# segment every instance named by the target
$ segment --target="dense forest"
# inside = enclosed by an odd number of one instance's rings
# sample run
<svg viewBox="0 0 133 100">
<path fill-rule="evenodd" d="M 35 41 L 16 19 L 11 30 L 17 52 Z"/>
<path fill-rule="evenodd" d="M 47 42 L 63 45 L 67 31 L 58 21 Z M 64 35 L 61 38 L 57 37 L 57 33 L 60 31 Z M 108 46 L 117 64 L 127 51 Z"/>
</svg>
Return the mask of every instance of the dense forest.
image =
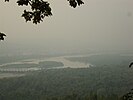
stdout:
<svg viewBox="0 0 133 100">
<path fill-rule="evenodd" d="M 100 56 L 98 54 L 97 59 L 93 60 L 96 56 L 95 55 L 90 57 L 84 57 L 68 58 L 66 59 L 77 61 L 80 59 L 81 62 L 85 61 L 85 62 L 89 61 L 91 64 L 95 64 L 94 66 L 90 66 L 90 68 L 72 68 L 52 69 L 45 69 L 38 71 L 33 71 L 28 73 L 24 76 L 20 77 L 4 78 L 0 80 L 0 100 L 120 100 L 124 94 L 128 93 L 133 87 L 133 78 L 130 76 L 133 76 L 133 70 L 128 68 L 128 62 L 132 59 L 131 55 L 130 57 L 126 56 L 119 56 L 119 57 L 109 55 L 105 57 L 105 55 Z M 116 58 L 118 61 L 118 57 L 119 58 L 119 63 L 116 63 Z M 107 58 L 105 60 L 101 59 L 103 58 Z M 60 62 L 59 65 L 63 65 Z M 114 59 L 112 58 L 115 57 Z M 110 59 L 110 64 L 109 62 Z M 106 61 L 107 63 L 104 62 Z M 41 63 L 42 64 L 45 62 Z"/>
</svg>

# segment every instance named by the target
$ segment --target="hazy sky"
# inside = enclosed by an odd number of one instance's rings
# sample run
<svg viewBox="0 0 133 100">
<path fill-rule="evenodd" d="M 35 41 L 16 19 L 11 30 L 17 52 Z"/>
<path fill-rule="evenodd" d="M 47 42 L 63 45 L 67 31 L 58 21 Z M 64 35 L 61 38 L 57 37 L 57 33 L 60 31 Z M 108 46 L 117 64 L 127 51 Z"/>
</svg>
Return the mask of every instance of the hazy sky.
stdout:
<svg viewBox="0 0 133 100">
<path fill-rule="evenodd" d="M 70 7 L 67 0 L 48 0 L 51 4 L 53 16 L 45 19 L 41 24 L 35 25 L 30 22 L 26 23 L 24 19 L 20 16 L 25 8 L 26 7 L 17 7 L 16 0 L 12 0 L 8 3 L 4 3 L 4 0 L 0 0 L 0 32 L 6 32 L 7 36 L 4 42 L 0 42 L 0 46 L 1 52 L 22 52 L 20 51 L 29 52 L 36 52 L 34 51 L 48 53 L 71 52 L 76 52 L 92 50 L 133 50 L 133 0 L 84 0 L 85 4 L 75 9 Z"/>
</svg>

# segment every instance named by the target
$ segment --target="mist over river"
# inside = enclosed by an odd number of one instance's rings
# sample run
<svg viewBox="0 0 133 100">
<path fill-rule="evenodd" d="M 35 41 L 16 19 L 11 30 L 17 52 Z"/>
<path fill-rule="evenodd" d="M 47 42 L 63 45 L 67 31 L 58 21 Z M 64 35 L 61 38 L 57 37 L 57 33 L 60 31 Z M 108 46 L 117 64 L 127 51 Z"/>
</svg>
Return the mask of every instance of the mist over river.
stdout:
<svg viewBox="0 0 133 100">
<path fill-rule="evenodd" d="M 80 62 L 76 61 L 71 61 L 65 58 L 74 57 L 81 57 L 81 55 L 79 56 L 75 55 L 77 56 L 64 56 L 54 57 L 50 57 L 42 59 L 28 59 L 15 62 L 8 63 L 2 64 L 0 66 L 0 71 L 5 71 L 3 72 L 7 71 L 11 72 L 16 71 L 24 71 L 22 72 L 28 71 L 32 71 L 46 69 L 44 68 L 40 68 L 39 66 L 39 62 L 50 61 L 54 61 L 63 63 L 64 66 L 55 67 L 45 68 L 47 69 L 51 69 L 66 68 L 89 68 L 91 64 L 87 63 Z M 17 67 L 16 65 L 20 65 L 23 64 L 35 64 L 38 66 L 34 67 L 36 66 L 31 67 L 33 66 L 27 67 Z M 14 65 L 16 66 L 14 69 L 13 65 Z M 11 66 L 13 67 L 10 67 Z"/>
</svg>

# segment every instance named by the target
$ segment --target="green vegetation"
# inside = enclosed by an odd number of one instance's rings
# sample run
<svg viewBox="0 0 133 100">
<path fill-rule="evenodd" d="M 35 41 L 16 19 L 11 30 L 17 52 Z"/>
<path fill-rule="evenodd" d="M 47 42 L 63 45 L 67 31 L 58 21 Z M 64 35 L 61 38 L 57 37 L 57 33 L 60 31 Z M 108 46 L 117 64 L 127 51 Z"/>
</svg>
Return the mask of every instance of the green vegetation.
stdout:
<svg viewBox="0 0 133 100">
<path fill-rule="evenodd" d="M 0 80 L 0 100 L 120 100 L 122 96 L 130 91 L 133 87 L 133 82 L 132 78 L 133 74 L 133 70 L 128 68 L 127 62 L 128 64 L 132 58 L 133 57 L 124 56 L 124 59 L 123 56 L 115 57 L 113 60 L 113 56 L 109 57 L 107 55 L 105 59 L 106 60 L 102 60 L 102 55 L 101 56 L 101 63 L 96 61 L 95 59 L 95 62 L 97 62 L 96 67 L 85 68 L 71 69 L 73 68 L 57 69 L 50 69 L 38 71 L 31 72 L 25 76 L 22 77 L 6 78 Z M 105 62 L 110 60 L 108 59 L 112 59 L 112 66 Z M 116 59 L 119 58 L 119 64 L 115 62 L 115 58 Z M 86 57 L 82 59 L 89 59 Z M 94 58 L 92 57 L 94 56 L 90 56 L 93 58 L 88 58 L 90 59 Z M 77 61 L 78 57 L 77 57 L 75 61 Z M 103 55 L 104 58 L 105 56 L 106 55 Z"/>
<path fill-rule="evenodd" d="M 107 98 L 105 99 L 100 99 L 103 100 L 118 100 L 116 99 L 110 99 L 109 95 L 110 96 L 113 95 L 118 98 L 132 88 L 132 84 L 133 82 L 130 77 L 129 79 L 129 75 L 132 76 L 133 72 L 129 70 L 125 70 L 125 69 L 120 70 L 112 68 L 103 67 L 103 68 L 97 67 L 99 68 L 94 67 L 96 68 L 80 69 L 74 69 L 68 68 L 68 69 L 48 70 L 35 72 L 23 77 L 16 78 L 2 79 L 0 82 L 0 94 L 1 100 L 44 100 L 47 98 L 51 98 L 55 97 L 59 98 L 62 97 L 62 98 L 67 96 L 68 95 L 76 94 L 78 97 L 82 98 L 87 97 L 85 98 L 90 98 L 91 94 L 93 96 L 91 98 L 94 98 L 93 95 L 97 96 L 100 98 Z M 89 99 L 91 100 L 96 100 L 98 99 Z M 67 100 L 69 99 L 65 99 L 63 100 Z"/>
<path fill-rule="evenodd" d="M 61 62 L 53 61 L 42 61 L 44 62 L 39 62 L 39 66 L 44 68 L 48 68 L 59 67 L 63 67 L 65 65 Z"/>
</svg>

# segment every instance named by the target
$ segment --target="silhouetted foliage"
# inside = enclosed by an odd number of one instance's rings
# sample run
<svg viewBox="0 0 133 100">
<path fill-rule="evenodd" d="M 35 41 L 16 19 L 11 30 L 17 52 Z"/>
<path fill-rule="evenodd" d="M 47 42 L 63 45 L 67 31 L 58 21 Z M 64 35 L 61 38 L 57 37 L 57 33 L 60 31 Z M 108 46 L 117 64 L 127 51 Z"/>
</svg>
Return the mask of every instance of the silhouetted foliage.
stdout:
<svg viewBox="0 0 133 100">
<path fill-rule="evenodd" d="M 33 21 L 34 24 L 37 24 L 41 22 L 46 17 L 52 16 L 52 10 L 50 6 L 50 3 L 48 1 L 38 0 L 18 0 L 17 2 L 18 6 L 30 6 L 31 10 L 32 11 L 28 11 L 25 9 L 22 15 L 26 21 L 26 22 L 31 21 Z M 78 4 L 78 6 L 79 6 L 85 3 L 81 0 L 67 0 L 69 3 L 71 7 L 76 8 Z M 5 0 L 5 2 L 9 2 L 9 0 Z"/>
<path fill-rule="evenodd" d="M 5 0 L 5 2 L 9 2 L 9 0 Z"/>
<path fill-rule="evenodd" d="M 33 11 L 30 11 L 24 10 L 24 14 L 23 12 L 22 17 L 24 17 L 27 23 L 28 20 L 29 21 L 33 20 L 33 23 L 36 24 L 41 22 L 41 20 L 42 22 L 44 18 L 52 15 L 51 8 L 49 5 L 51 5 L 47 2 L 42 0 L 31 0 L 33 1 L 29 0 L 19 0 L 17 2 L 19 7 L 20 6 L 25 6 L 23 5 L 27 6 L 30 5 L 31 6 L 31 10 Z"/>
<path fill-rule="evenodd" d="M 124 95 L 123 96 L 121 99 L 122 100 L 133 100 L 133 89 L 130 89 L 132 90 Z M 133 62 L 132 62 L 129 64 L 129 68 L 131 68 L 133 64 Z"/>
<path fill-rule="evenodd" d="M 83 4 L 85 3 L 81 0 L 68 0 L 70 5 L 71 6 L 75 8 L 77 7 L 77 3 L 79 7 L 82 3 Z"/>
<path fill-rule="evenodd" d="M 30 6 L 31 10 L 31 11 L 25 9 L 22 15 L 22 17 L 27 21 L 25 22 L 32 21 L 33 21 L 33 24 L 37 24 L 43 21 L 44 18 L 47 17 L 52 16 L 52 10 L 50 6 L 50 3 L 48 1 L 38 0 L 18 0 L 17 2 L 18 6 Z M 69 3 L 71 7 L 76 8 L 78 4 L 78 6 L 79 6 L 85 3 L 81 0 L 67 0 Z M 0 40 L 4 40 L 4 37 L 2 36 L 6 36 L 5 34 L 1 33 L 0 34 Z M 5 0 L 5 2 L 9 2 L 9 0 Z"/>
<path fill-rule="evenodd" d="M 131 89 L 131 91 L 125 94 L 122 98 L 122 100 L 133 100 L 133 89 Z"/>
<path fill-rule="evenodd" d="M 4 40 L 4 36 L 7 36 L 5 34 L 0 32 L 0 41 L 3 40 Z"/>
<path fill-rule="evenodd" d="M 133 63 L 132 61 L 129 65 L 129 68 L 131 68 L 133 64 Z"/>
</svg>

